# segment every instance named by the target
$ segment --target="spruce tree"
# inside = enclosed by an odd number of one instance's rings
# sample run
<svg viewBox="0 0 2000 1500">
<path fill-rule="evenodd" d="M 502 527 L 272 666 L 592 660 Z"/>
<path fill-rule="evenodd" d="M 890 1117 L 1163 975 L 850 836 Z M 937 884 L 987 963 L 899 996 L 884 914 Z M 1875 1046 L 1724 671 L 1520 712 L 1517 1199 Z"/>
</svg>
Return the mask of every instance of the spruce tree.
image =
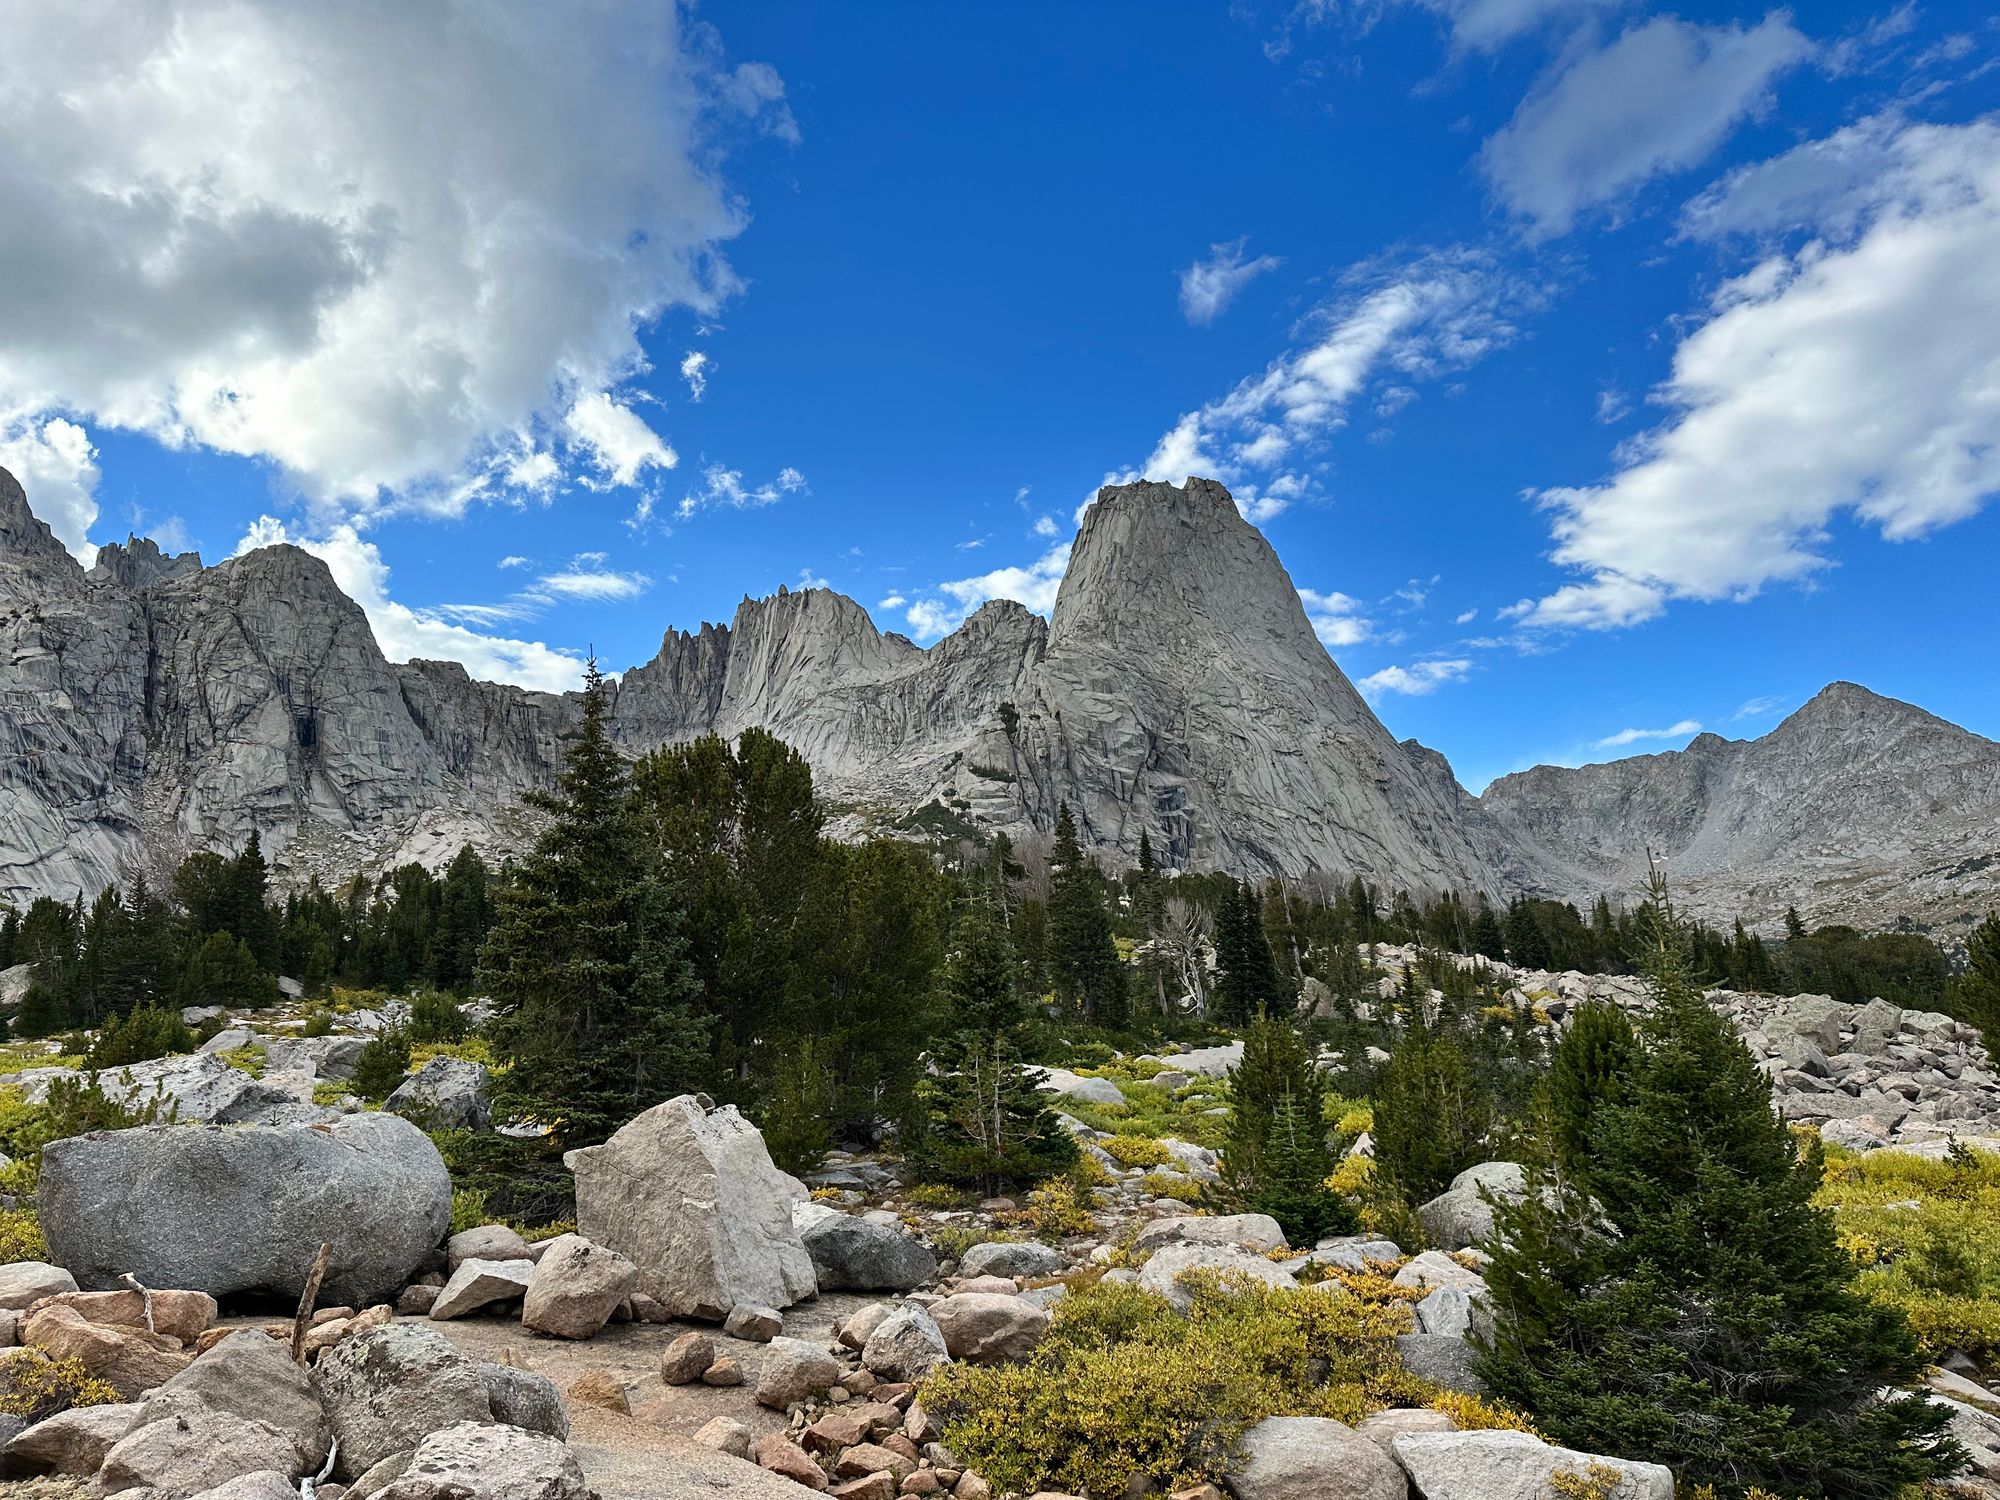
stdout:
<svg viewBox="0 0 2000 1500">
<path fill-rule="evenodd" d="M 988 1194 L 1031 1185 L 1066 1169 L 1076 1161 L 1079 1150 L 1037 1086 L 1040 1073 L 1023 1067 L 1005 1038 L 963 1033 L 942 1040 L 933 1051 L 930 1067 L 918 1085 L 912 1115 L 904 1133 L 908 1162 L 922 1181 L 972 1188 Z"/>
<path fill-rule="evenodd" d="M 1098 873 L 1082 852 L 1074 819 L 1066 802 L 1060 805 L 1051 858 L 1051 888 L 1048 917 L 1049 958 L 1057 1004 L 1080 1013 L 1089 1024 L 1113 1028 L 1122 1027 L 1128 1020 L 1126 971 L 1116 952 Z"/>
<path fill-rule="evenodd" d="M 1463 1051 L 1452 1038 L 1426 1025 L 1420 1007 L 1380 1074 L 1373 1092 L 1373 1138 L 1377 1173 L 1413 1207 L 1443 1192 L 1459 1172 L 1483 1159 L 1483 1144 L 1491 1123 L 1491 1101 L 1477 1086 Z"/>
<path fill-rule="evenodd" d="M 1636 1044 L 1632 1027 L 1619 1007 L 1605 1001 L 1590 1001 L 1577 1009 L 1549 1064 L 1548 1089 L 1554 1156 L 1565 1172 L 1578 1181 L 1589 1177 L 1590 1131 L 1599 1111 L 1623 1099 L 1626 1075 L 1633 1064 Z"/>
<path fill-rule="evenodd" d="M 1266 1213 L 1279 1221 L 1291 1243 L 1310 1243 L 1327 1235 L 1351 1231 L 1357 1222 L 1352 1207 L 1323 1185 L 1333 1166 L 1322 1116 L 1326 1085 L 1296 1030 L 1284 1023 L 1261 1015 L 1246 1031 L 1242 1061 L 1229 1071 L 1230 1111 L 1221 1167 L 1222 1196 L 1234 1211 Z"/>
<path fill-rule="evenodd" d="M 1016 963 L 1011 942 L 995 897 L 981 884 L 968 893 L 953 924 L 950 955 L 945 964 L 945 988 L 949 1011 L 947 1025 L 954 1031 L 998 1032 L 1010 1029 L 1027 1018 L 1016 988 Z"/>
<path fill-rule="evenodd" d="M 698 983 L 685 954 L 681 911 L 651 870 L 622 762 L 609 737 L 603 680 L 593 661 L 588 668 L 580 724 L 571 739 L 555 791 L 534 794 L 533 804 L 550 817 L 547 826 L 499 895 L 499 917 L 481 957 L 481 979 L 497 1006 L 492 1038 L 511 1066 L 500 1078 L 499 1103 L 546 1125 L 564 1148 L 599 1143 L 638 1112 L 694 1085 L 705 1057 L 705 1026 L 692 1014 Z"/>
<path fill-rule="evenodd" d="M 1533 1174 L 1526 1199 L 1497 1209 L 1496 1258 L 1487 1271 L 1497 1324 L 1475 1367 L 1496 1393 L 1528 1410 L 1551 1439 L 1586 1451 L 1641 1455 L 1671 1465 L 1685 1484 L 1711 1483 L 1732 1497 L 1756 1485 L 1781 1495 L 1880 1500 L 1953 1471 L 1964 1456 L 1942 1433 L 1950 1414 L 1916 1394 L 1888 1394 L 1918 1381 L 1924 1364 L 1902 1313 L 1854 1292 L 1855 1263 L 1836 1241 L 1830 1214 L 1812 1204 L 1822 1170 L 1816 1142 L 1805 1146 L 1771 1111 L 1769 1082 L 1731 1028 L 1706 1004 L 1689 962 L 1687 940 L 1659 891 L 1655 944 L 1645 958 L 1656 1006 L 1641 1028 L 1622 1098 L 1600 1102 L 1588 1121 L 1589 1183 Z"/>
<path fill-rule="evenodd" d="M 1507 956 L 1504 931 L 1490 904 L 1482 893 L 1479 900 L 1478 913 L 1473 925 L 1471 941 L 1473 952 L 1498 961 L 1504 961 Z"/>
<path fill-rule="evenodd" d="M 2000 1050 L 2000 914 L 1990 914 L 1968 937 L 1966 970 L 1955 987 L 1955 1013 L 1982 1030 L 1990 1054 Z"/>
</svg>

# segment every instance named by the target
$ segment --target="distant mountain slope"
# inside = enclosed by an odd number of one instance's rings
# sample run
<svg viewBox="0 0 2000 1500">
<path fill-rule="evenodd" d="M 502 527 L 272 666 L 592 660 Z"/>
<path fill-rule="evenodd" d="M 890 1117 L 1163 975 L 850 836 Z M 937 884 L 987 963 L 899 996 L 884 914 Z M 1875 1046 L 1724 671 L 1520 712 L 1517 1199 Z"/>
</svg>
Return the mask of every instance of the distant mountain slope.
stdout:
<svg viewBox="0 0 2000 1500">
<path fill-rule="evenodd" d="M 1739 742 L 1701 734 L 1686 749 L 1572 769 L 1543 766 L 1499 779 L 1477 801 L 1496 827 L 1485 845 L 1515 881 L 1581 902 L 1604 890 L 1635 890 L 1644 880 L 1647 850 L 1660 854 L 1683 897 L 1708 915 L 1774 922 L 1793 903 L 1810 922 L 1839 920 L 1879 926 L 1900 918 L 1954 929 L 2000 901 L 2000 745 L 1910 705 L 1844 682 L 1832 684 L 1761 739 Z"/>
</svg>

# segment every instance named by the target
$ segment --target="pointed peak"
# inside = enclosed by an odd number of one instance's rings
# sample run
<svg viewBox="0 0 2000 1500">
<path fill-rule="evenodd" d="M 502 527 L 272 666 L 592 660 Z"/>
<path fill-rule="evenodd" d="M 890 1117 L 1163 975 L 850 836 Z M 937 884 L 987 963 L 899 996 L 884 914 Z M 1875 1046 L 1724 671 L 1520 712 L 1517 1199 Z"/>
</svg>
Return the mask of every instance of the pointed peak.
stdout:
<svg viewBox="0 0 2000 1500">
<path fill-rule="evenodd" d="M 32 567 L 38 572 L 54 572 L 66 577 L 81 578 L 82 569 L 47 524 L 33 513 L 24 489 L 12 473 L 0 467 L 0 563 L 15 563 Z"/>
</svg>

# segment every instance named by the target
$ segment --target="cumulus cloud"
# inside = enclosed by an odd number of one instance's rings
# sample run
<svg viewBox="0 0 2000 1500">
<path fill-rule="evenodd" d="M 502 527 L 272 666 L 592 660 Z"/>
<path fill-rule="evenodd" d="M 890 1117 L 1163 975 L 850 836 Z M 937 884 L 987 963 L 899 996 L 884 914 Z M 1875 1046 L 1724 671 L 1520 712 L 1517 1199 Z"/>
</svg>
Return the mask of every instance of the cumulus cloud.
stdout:
<svg viewBox="0 0 2000 1500">
<path fill-rule="evenodd" d="M 1034 523 L 1032 529 L 1034 535 L 1047 539 L 1051 539 L 1059 535 L 1059 529 L 1052 516 L 1042 515 Z"/>
<path fill-rule="evenodd" d="M 0 410 L 22 409 L 270 461 L 313 502 L 363 511 L 394 503 L 452 511 L 511 479 L 503 462 L 535 434 L 558 429 L 578 394 L 610 391 L 644 364 L 636 331 L 673 306 L 713 310 L 740 285 L 719 252 L 745 219 L 714 173 L 725 122 L 747 115 L 782 134 L 789 127 L 777 74 L 725 68 L 714 33 L 673 6 L 618 0 L 583 8 L 495 8 L 458 0 L 419 5 L 299 6 L 276 0 L 105 0 L 100 5 L 19 7 L 0 58 L 8 121 L 0 162 Z"/>
<path fill-rule="evenodd" d="M 680 373 L 689 388 L 691 402 L 698 403 L 703 399 L 707 386 L 707 372 L 711 364 L 709 356 L 701 351 L 689 351 L 682 360 L 679 367 Z"/>
<path fill-rule="evenodd" d="M 681 519 L 688 519 L 703 510 L 714 508 L 744 509 L 761 507 L 776 503 L 787 495 L 807 489 L 805 477 L 797 468 L 785 467 L 774 480 L 753 488 L 745 485 L 742 472 L 714 463 L 705 469 L 702 488 L 687 493 L 676 510 Z"/>
<path fill-rule="evenodd" d="M 1247 236 L 1231 242 L 1212 244 L 1208 259 L 1195 262 L 1180 273 L 1180 305 L 1183 315 L 1192 326 L 1204 326 L 1215 321 L 1250 282 L 1282 265 L 1281 258 L 1269 255 L 1246 258 Z"/>
<path fill-rule="evenodd" d="M 500 559 L 496 565 L 499 569 L 511 569 L 526 566 L 531 560 L 521 555 L 509 555 Z"/>
<path fill-rule="evenodd" d="M 585 476 L 585 482 L 595 488 L 633 485 L 648 468 L 672 469 L 679 463 L 678 456 L 634 409 L 601 390 L 585 395 L 572 406 L 564 421 L 565 430 L 585 456 L 596 477 Z"/>
<path fill-rule="evenodd" d="M 1466 50 L 1493 51 L 1517 38 L 1557 23 L 1573 21 L 1594 12 L 1617 8 L 1626 0 L 1413 0 L 1417 4 L 1448 19 L 1454 47 Z"/>
<path fill-rule="evenodd" d="M 1593 742 L 1593 747 L 1601 749 L 1622 747 L 1641 741 L 1678 739 L 1700 733 L 1703 727 L 1700 721 L 1685 719 L 1665 728 L 1657 729 L 1635 728 L 1628 727 Z"/>
<path fill-rule="evenodd" d="M 1044 616 L 1052 610 L 1070 557 L 1071 543 L 1062 541 L 1029 565 L 1003 567 L 975 577 L 943 582 L 909 604 L 905 617 L 918 641 L 927 641 L 951 632 L 983 603 L 996 598 L 1011 599 Z"/>
<path fill-rule="evenodd" d="M 11 472 L 23 488 L 35 513 L 86 568 L 95 561 L 96 547 L 88 541 L 87 532 L 97 515 L 96 488 L 99 477 L 96 450 L 83 426 L 60 416 L 41 416 L 30 409 L 0 410 L 0 467 Z"/>
<path fill-rule="evenodd" d="M 1221 397 L 1178 418 L 1140 468 L 1105 475 L 1106 484 L 1144 479 L 1176 483 L 1193 474 L 1227 482 L 1248 519 L 1261 523 L 1281 513 L 1310 489 L 1300 469 L 1348 420 L 1348 409 L 1376 382 L 1405 386 L 1463 368 L 1515 336 L 1514 309 L 1535 297 L 1532 290 L 1502 274 L 1489 256 L 1461 249 L 1426 254 L 1408 262 L 1362 264 L 1343 278 L 1340 292 L 1305 324 L 1306 339 Z"/>
<path fill-rule="evenodd" d="M 1771 82 L 1778 74 L 1812 56 L 1813 45 L 1780 13 L 1755 26 L 1701 26 L 1665 16 L 1632 28 L 1609 44 L 1557 64 L 1524 100 L 1509 123 L 1488 140 L 1481 154 L 1481 167 L 1503 202 L 1538 236 L 1566 233 L 1585 209 L 1621 198 L 1651 177 L 1695 166 L 1718 147 L 1740 121 L 1769 107 Z"/>
<path fill-rule="evenodd" d="M 1356 686 L 1372 702 L 1386 695 L 1427 696 L 1441 686 L 1464 680 L 1474 664 L 1468 659 L 1431 659 L 1417 662 L 1408 667 L 1392 665 L 1361 679 Z"/>
<path fill-rule="evenodd" d="M 1974 514 L 2000 487 L 2000 122 L 1990 119 L 1954 126 L 1880 125 L 1844 144 L 1816 143 L 1735 178 L 1694 217 L 1707 231 L 1802 228 L 1791 244 L 1770 242 L 1754 267 L 1722 285 L 1676 350 L 1670 376 L 1654 397 L 1672 413 L 1665 422 L 1619 449 L 1619 469 L 1600 485 L 1548 489 L 1538 497 L 1553 517 L 1554 560 L 1585 575 L 1542 599 L 1521 601 L 1510 613 L 1530 626 L 1622 627 L 1658 615 L 1669 599 L 1740 600 L 1777 581 L 1803 579 L 1828 566 L 1829 524 L 1843 512 L 1894 540 L 1915 539 Z M 1846 176 L 1827 168 L 1838 159 L 1852 164 Z"/>
<path fill-rule="evenodd" d="M 417 658 L 453 660 L 462 663 L 475 678 L 553 692 L 567 691 L 580 685 L 584 659 L 543 644 L 484 633 L 444 618 L 442 612 L 413 609 L 389 598 L 390 571 L 375 543 L 364 538 L 351 523 L 340 522 L 317 540 L 291 536 L 283 522 L 263 515 L 253 522 L 234 552 L 237 557 L 260 547 L 290 542 L 324 561 L 341 589 L 363 609 L 383 654 L 397 663 Z"/>
<path fill-rule="evenodd" d="M 1297 591 L 1317 637 L 1330 649 L 1354 645 L 1368 640 L 1373 632 L 1372 622 L 1364 615 L 1365 604 L 1340 591 L 1322 592 L 1301 588 Z"/>
</svg>

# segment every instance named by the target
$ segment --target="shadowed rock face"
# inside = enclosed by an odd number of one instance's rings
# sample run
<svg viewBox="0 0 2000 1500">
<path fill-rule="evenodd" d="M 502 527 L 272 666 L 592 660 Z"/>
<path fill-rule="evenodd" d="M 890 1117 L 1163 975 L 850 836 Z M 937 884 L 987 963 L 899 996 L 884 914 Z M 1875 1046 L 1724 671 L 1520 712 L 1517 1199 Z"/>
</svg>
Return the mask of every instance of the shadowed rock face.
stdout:
<svg viewBox="0 0 2000 1500">
<path fill-rule="evenodd" d="M 1711 915 L 1773 915 L 1795 900 L 1810 917 L 1953 919 L 1983 908 L 2000 890 L 2000 748 L 1919 711 L 1839 683 L 1761 742 L 1699 738 L 1684 751 L 1574 770 L 1538 767 L 1469 797 L 1438 753 L 1391 737 L 1315 637 L 1283 565 L 1218 483 L 1107 486 L 1085 516 L 1049 622 L 1010 601 L 992 601 L 930 649 L 877 629 L 858 603 L 822 588 L 743 600 L 732 623 L 665 633 L 659 653 L 614 685 L 613 733 L 632 754 L 700 735 L 765 727 L 806 754 L 840 835 L 909 825 L 1020 837 L 1048 831 L 1067 800 L 1088 842 L 1130 859 L 1145 832 L 1165 863 L 1246 873 L 1363 875 L 1386 888 L 1528 890 L 1579 901 L 1638 888 L 1648 847 L 1664 853 L 1689 903 Z M 70 896 L 143 871 L 157 879 L 194 848 L 238 849 L 255 828 L 281 876 L 330 875 L 412 859 L 439 866 L 464 842 L 504 855 L 532 836 L 523 794 L 550 781 L 578 699 L 475 681 L 457 663 L 385 661 L 362 614 L 319 561 L 292 546 L 263 549 L 210 568 L 137 539 L 103 549 L 87 574 L 33 515 L 19 486 L 0 470 L 0 897 Z"/>
</svg>

